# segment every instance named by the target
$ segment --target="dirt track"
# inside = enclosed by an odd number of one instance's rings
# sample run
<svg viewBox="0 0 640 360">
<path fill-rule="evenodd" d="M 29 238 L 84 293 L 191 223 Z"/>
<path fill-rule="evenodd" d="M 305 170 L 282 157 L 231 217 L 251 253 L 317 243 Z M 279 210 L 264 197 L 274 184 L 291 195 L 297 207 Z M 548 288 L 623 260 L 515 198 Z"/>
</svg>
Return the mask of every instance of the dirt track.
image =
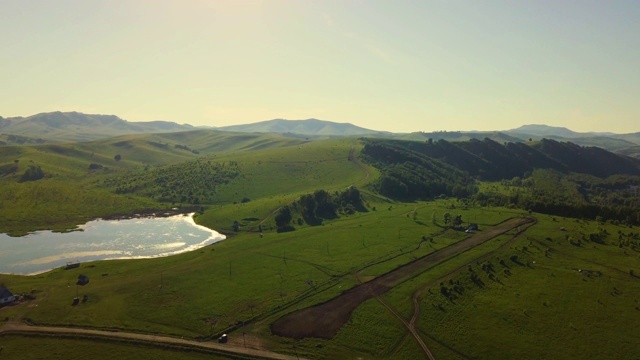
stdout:
<svg viewBox="0 0 640 360">
<path fill-rule="evenodd" d="M 371 298 L 381 295 L 410 277 L 420 273 L 457 254 L 478 245 L 518 227 L 533 224 L 536 220 L 529 218 L 513 218 L 484 231 L 475 234 L 452 245 L 434 252 L 379 277 L 350 289 L 338 296 L 322 304 L 290 313 L 277 320 L 271 325 L 271 329 L 274 334 L 298 339 L 307 337 L 332 338 L 344 324 L 348 321 L 353 310 L 363 302 Z"/>
<path fill-rule="evenodd" d="M 264 350 L 260 350 L 234 346 L 231 344 L 221 344 L 212 341 L 202 342 L 185 339 L 162 336 L 144 334 L 73 328 L 58 327 L 32 326 L 21 323 L 13 322 L 9 322 L 0 328 L 0 335 L 4 334 L 37 335 L 44 334 L 51 335 L 66 336 L 78 338 L 95 338 L 108 339 L 120 341 L 146 343 L 151 345 L 174 346 L 179 349 L 190 348 L 198 348 L 217 353 L 239 356 L 243 358 L 272 359 L 292 360 L 301 358 L 276 353 Z"/>
</svg>

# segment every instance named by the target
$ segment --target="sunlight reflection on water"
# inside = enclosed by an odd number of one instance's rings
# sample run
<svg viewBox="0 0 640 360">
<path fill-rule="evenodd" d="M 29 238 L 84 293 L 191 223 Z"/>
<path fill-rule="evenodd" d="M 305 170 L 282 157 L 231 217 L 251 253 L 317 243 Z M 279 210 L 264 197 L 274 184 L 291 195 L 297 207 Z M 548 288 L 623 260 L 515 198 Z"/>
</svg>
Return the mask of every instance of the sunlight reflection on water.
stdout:
<svg viewBox="0 0 640 360">
<path fill-rule="evenodd" d="M 31 274 L 39 273 L 63 266 L 70 261 L 78 261 L 82 262 L 99 260 L 122 259 L 135 259 L 167 256 L 193 250 L 223 240 L 225 236 L 205 227 L 195 224 L 192 214 L 160 218 L 147 218 L 123 220 L 94 220 L 78 227 L 79 231 L 64 233 L 54 233 L 50 231 L 38 231 L 23 237 L 10 237 L 5 234 L 0 234 L 0 273 Z"/>
</svg>

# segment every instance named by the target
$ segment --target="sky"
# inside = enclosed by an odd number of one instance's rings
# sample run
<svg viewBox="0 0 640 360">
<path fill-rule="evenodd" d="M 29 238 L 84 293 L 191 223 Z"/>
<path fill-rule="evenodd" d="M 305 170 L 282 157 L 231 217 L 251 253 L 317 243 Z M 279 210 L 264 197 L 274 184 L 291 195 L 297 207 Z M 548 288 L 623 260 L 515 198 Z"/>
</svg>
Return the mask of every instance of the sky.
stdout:
<svg viewBox="0 0 640 360">
<path fill-rule="evenodd" d="M 250 123 L 276 118 L 295 119 L 316 118 L 394 132 L 512 129 L 528 123 L 567 127 L 576 131 L 607 131 L 621 133 L 640 132 L 640 0 L 593 0 L 480 0 L 361 0 L 52 0 L 0 0 L 0 117 L 25 116 L 52 111 L 76 111 L 93 114 L 113 114 L 130 121 L 166 120 L 195 125 L 219 126 Z"/>
</svg>

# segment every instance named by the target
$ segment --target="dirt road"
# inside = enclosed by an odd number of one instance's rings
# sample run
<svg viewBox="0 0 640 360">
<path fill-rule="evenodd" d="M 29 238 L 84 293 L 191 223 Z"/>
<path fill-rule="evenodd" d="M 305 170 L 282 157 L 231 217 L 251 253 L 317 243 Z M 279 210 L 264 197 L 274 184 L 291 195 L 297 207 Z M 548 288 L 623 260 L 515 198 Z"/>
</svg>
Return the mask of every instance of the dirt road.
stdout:
<svg viewBox="0 0 640 360">
<path fill-rule="evenodd" d="M 194 348 L 205 349 L 212 352 L 224 354 L 232 356 L 237 355 L 244 358 L 292 360 L 301 358 L 294 356 L 290 356 L 264 350 L 260 350 L 234 346 L 230 344 L 221 344 L 212 341 L 202 342 L 179 338 L 164 336 L 114 331 L 93 330 L 89 329 L 59 327 L 37 326 L 32 326 L 17 322 L 9 322 L 0 328 L 0 335 L 5 334 L 18 334 L 26 336 L 44 334 L 65 336 L 81 338 L 98 338 L 117 341 L 138 342 L 152 345 L 171 346 L 178 348 Z"/>
</svg>

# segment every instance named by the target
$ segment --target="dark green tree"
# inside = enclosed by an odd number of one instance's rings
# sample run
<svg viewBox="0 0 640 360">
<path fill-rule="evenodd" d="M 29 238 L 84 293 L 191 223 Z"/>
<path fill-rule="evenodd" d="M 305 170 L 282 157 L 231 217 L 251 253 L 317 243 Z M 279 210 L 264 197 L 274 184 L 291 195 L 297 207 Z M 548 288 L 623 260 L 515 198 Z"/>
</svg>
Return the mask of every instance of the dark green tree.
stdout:
<svg viewBox="0 0 640 360">
<path fill-rule="evenodd" d="M 444 225 L 446 226 L 450 224 L 451 220 L 451 214 L 447 212 L 448 213 L 445 213 L 443 217 Z"/>
</svg>

